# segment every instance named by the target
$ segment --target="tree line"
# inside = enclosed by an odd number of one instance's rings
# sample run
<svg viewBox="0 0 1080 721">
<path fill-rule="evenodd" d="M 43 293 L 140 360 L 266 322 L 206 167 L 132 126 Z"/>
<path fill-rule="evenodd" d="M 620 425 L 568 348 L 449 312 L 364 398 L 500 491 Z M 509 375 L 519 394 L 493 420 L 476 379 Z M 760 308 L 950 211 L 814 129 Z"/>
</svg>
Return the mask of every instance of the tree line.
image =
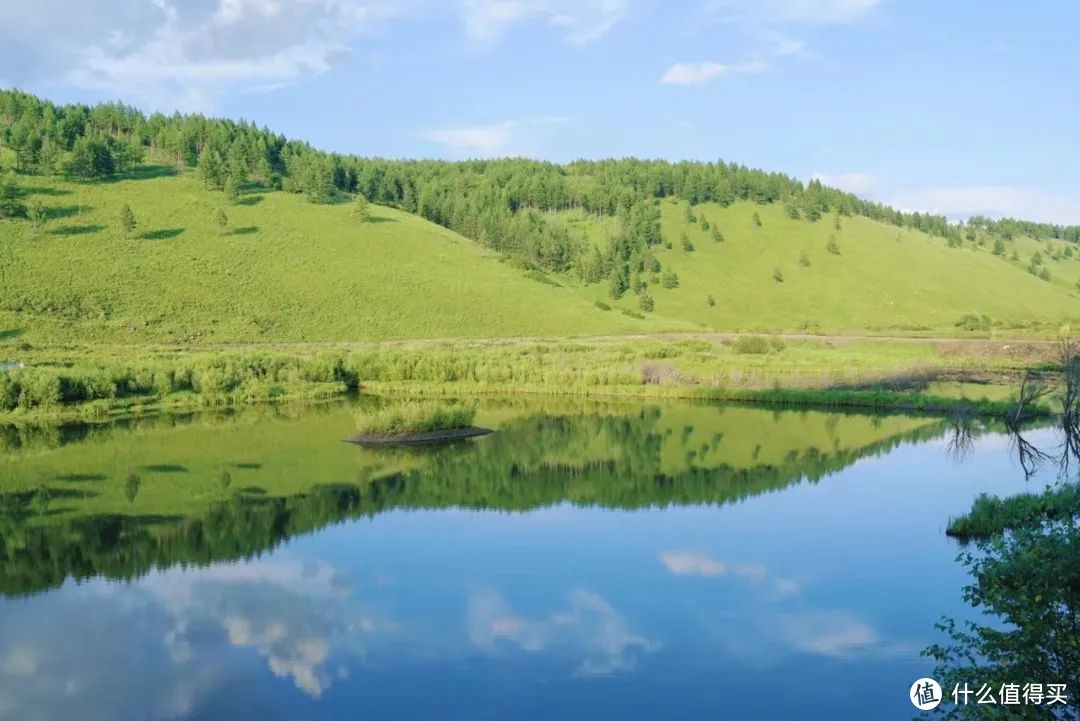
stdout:
<svg viewBox="0 0 1080 721">
<path fill-rule="evenodd" d="M 740 200 L 763 204 L 782 203 L 790 216 L 816 221 L 826 216 L 857 215 L 959 241 L 962 229 L 939 215 L 903 212 L 826 186 L 815 179 L 806 184 L 790 176 L 753 169 L 735 163 L 617 159 L 572 162 L 564 165 L 525 159 L 472 160 L 468 161 L 396 160 L 327 153 L 249 122 L 209 118 L 196 114 L 146 114 L 120 103 L 58 105 L 18 91 L 0 91 L 0 146 L 12 151 L 17 171 L 61 175 L 88 180 L 107 178 L 132 170 L 148 157 L 174 166 L 179 173 L 194 170 L 208 187 L 234 197 L 249 183 L 304 195 L 311 203 L 330 203 L 351 195 L 416 214 L 541 270 L 557 272 L 574 271 L 590 282 L 608 279 L 614 287 L 629 286 L 633 275 L 650 262 L 648 248 L 659 241 L 659 224 L 649 207 L 658 199 L 673 197 L 695 204 L 714 202 L 725 206 Z M 1008 220 L 994 221 L 979 217 L 968 224 L 1003 237 L 1022 234 L 1080 242 L 1080 228 Z M 549 214 L 560 209 L 617 218 L 616 230 L 603 251 Z M 0 216 L 24 214 L 10 179 L 0 190 Z"/>
</svg>

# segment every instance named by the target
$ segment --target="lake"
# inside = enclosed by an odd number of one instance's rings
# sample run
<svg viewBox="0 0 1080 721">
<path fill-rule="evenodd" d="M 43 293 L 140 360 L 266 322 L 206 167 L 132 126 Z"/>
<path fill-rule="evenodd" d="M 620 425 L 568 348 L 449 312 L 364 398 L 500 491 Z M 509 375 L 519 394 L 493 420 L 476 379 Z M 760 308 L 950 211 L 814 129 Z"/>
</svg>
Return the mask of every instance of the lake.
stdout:
<svg viewBox="0 0 1080 721">
<path fill-rule="evenodd" d="M 961 590 L 971 580 L 944 528 L 981 493 L 1006 495 L 1043 485 L 1023 478 L 1004 436 L 979 435 L 963 455 L 950 442 L 948 423 L 930 417 L 794 411 L 684 403 L 487 400 L 480 403 L 478 424 L 498 429 L 494 435 L 440 448 L 364 449 L 341 442 L 354 426 L 351 403 L 167 416 L 104 425 L 0 428 L 0 718 L 11 719 L 679 719 L 908 719 L 918 713 L 907 697 L 911 683 L 934 669 L 919 652 L 943 638 L 933 625 L 943 616 L 971 618 Z M 1036 429 L 1029 438 L 1050 443 L 1052 431 Z"/>
</svg>

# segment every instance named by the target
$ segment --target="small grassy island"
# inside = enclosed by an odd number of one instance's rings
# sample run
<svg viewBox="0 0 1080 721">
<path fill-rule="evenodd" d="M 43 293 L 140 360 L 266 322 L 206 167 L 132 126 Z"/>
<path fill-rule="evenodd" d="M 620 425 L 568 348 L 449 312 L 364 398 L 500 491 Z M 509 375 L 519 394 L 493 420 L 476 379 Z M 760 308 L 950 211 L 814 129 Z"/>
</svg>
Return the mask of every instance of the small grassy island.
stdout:
<svg viewBox="0 0 1080 721">
<path fill-rule="evenodd" d="M 362 412 L 357 415 L 357 434 L 345 440 L 362 445 L 408 445 L 447 442 L 489 434 L 491 430 L 473 426 L 476 409 L 467 406 L 428 402 L 412 402 L 385 407 L 373 412 Z"/>
</svg>

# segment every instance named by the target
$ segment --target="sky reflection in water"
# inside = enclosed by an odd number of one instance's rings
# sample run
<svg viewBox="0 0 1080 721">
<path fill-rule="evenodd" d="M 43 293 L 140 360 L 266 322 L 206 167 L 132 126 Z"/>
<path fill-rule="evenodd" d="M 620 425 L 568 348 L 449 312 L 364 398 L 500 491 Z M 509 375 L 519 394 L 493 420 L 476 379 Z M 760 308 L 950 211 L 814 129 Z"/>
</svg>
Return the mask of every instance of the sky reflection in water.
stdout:
<svg viewBox="0 0 1080 721">
<path fill-rule="evenodd" d="M 411 510 L 407 504 L 296 536 L 259 557 L 194 567 L 161 567 L 128 583 L 96 578 L 31 595 L 0 600 L 0 719 L 68 719 L 598 718 L 864 719 L 911 718 L 906 693 L 912 681 L 933 669 L 918 653 L 938 637 L 932 625 L 944 614 L 966 617 L 959 591 L 967 579 L 943 530 L 949 517 L 966 511 L 978 492 L 1010 494 L 1026 487 L 1001 436 L 985 436 L 962 465 L 948 457 L 945 439 L 906 443 L 882 455 L 864 457 L 814 483 L 797 481 L 720 506 L 651 498 L 639 508 L 604 508 L 578 498 L 521 512 L 451 508 Z M 661 432 L 666 411 L 646 422 L 665 439 L 647 472 L 678 476 L 670 467 L 685 445 L 700 445 L 686 434 Z M 541 466 L 574 467 L 589 481 L 581 460 L 612 458 L 611 447 L 589 448 L 574 460 L 558 447 Z M 735 433 L 750 417 L 718 415 L 710 435 Z M 362 467 L 355 451 L 328 438 L 326 450 Z M 803 415 L 802 425 L 827 423 L 828 414 Z M 797 447 L 799 435 L 788 433 L 781 442 Z M 239 443 L 252 432 L 230 429 Z M 486 453 L 483 438 L 470 453 Z"/>
</svg>

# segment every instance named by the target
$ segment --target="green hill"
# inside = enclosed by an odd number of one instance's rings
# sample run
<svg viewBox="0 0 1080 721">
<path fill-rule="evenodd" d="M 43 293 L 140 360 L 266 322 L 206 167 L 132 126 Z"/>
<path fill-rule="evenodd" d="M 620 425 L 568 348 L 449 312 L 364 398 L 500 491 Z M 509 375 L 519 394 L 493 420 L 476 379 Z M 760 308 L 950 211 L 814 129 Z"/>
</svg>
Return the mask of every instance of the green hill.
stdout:
<svg viewBox="0 0 1080 721">
<path fill-rule="evenodd" d="M 662 266 L 661 274 L 650 274 L 647 292 L 655 299 L 655 315 L 682 319 L 720 330 L 759 331 L 932 331 L 951 335 L 965 315 L 988 316 L 992 326 L 1009 330 L 1040 323 L 1053 330 L 1062 323 L 1080 316 L 1080 295 L 1075 284 L 1080 277 L 1080 257 L 1053 259 L 1044 244 L 1025 237 L 1008 243 L 1005 256 L 994 255 L 992 246 L 969 242 L 951 248 L 943 238 L 858 217 L 831 218 L 823 218 L 816 222 L 789 218 L 782 207 L 741 202 L 725 207 L 712 203 L 694 206 L 695 223 L 686 222 L 687 203 L 671 200 L 662 201 L 662 226 L 666 244 L 653 251 Z M 567 213 L 567 222 L 597 240 L 611 230 L 609 222 Z M 1051 280 L 1046 282 L 1026 270 L 1033 253 L 1040 251 Z M 677 288 L 663 288 L 662 274 L 672 269 L 679 279 Z M 589 288 L 594 298 L 608 300 L 606 283 Z M 636 307 L 637 299 L 630 293 L 615 305 Z M 681 239 L 684 233 L 694 250 L 683 250 Z M 713 228 L 719 228 L 724 241 L 714 241 Z M 1009 260 L 1014 248 L 1021 259 Z M 760 227 L 753 222 L 755 212 L 761 220 Z M 709 231 L 702 228 L 701 218 L 706 219 Z M 833 238 L 835 253 L 828 250 Z"/>
<path fill-rule="evenodd" d="M 47 218 L 36 230 L 26 219 L 0 219 L 0 330 L 30 343 L 135 342 L 197 343 L 614 334 L 707 329 L 741 331 L 899 332 L 922 331 L 951 334 L 964 315 L 988 316 L 995 327 L 1009 330 L 1037 324 L 1050 330 L 1080 316 L 1080 300 L 1071 277 L 1080 275 L 1080 258 L 1055 260 L 1045 245 L 1024 237 L 1010 243 L 1005 257 L 973 242 L 951 249 L 943 238 L 858 217 L 842 217 L 838 231 L 832 217 L 813 222 L 790 219 L 780 206 L 742 202 L 694 206 L 697 223 L 686 222 L 684 201 L 660 200 L 663 238 L 654 251 L 662 272 L 642 274 L 644 290 L 656 303 L 644 321 L 619 312 L 640 313 L 639 297 L 631 291 L 613 301 L 606 281 L 588 284 L 573 275 L 532 271 L 470 240 L 409 213 L 374 205 L 370 221 L 360 222 L 349 203 L 316 206 L 291 193 L 251 189 L 234 205 L 195 179 L 145 171 L 145 177 L 98 183 L 75 183 L 52 178 L 19 177 L 26 197 L 41 199 Z M 566 227 L 602 244 L 616 221 L 565 211 L 557 216 Z M 118 218 L 124 203 L 133 208 L 138 224 L 131 238 L 124 238 Z M 1051 275 L 1049 283 L 1028 272 L 1027 264 L 1037 250 Z M 222 233 L 213 218 L 219 208 L 226 212 L 229 226 Z M 664 288 L 663 276 L 674 270 L 678 287 Z M 712 228 L 720 228 L 724 241 L 714 241 Z M 694 250 L 681 247 L 684 233 Z M 838 254 L 826 249 L 834 237 Z M 1008 259 L 1014 247 L 1021 259 Z"/>
<path fill-rule="evenodd" d="M 233 206 L 194 179 L 167 176 L 87 184 L 36 177 L 19 178 L 27 197 L 41 199 L 49 219 L 37 231 L 24 219 L 0 220 L 0 332 L 15 331 L 27 342 L 231 342 L 281 340 L 298 341 L 625 333 L 659 329 L 658 323 L 598 310 L 582 292 L 533 280 L 493 252 L 432 223 L 390 207 L 374 206 L 370 222 L 357 221 L 348 205 L 314 205 L 290 193 L 251 191 Z M 118 219 L 124 203 L 131 207 L 139 224 L 131 238 L 124 239 Z M 220 233 L 213 218 L 219 208 L 227 212 L 228 229 Z"/>
<path fill-rule="evenodd" d="M 932 214 L 902 212 L 822 185 L 734 164 L 623 159 L 556 164 L 520 159 L 458 162 L 391 160 L 329 154 L 247 123 L 192 116 L 147 116 L 125 105 L 59 106 L 16 91 L 0 91 L 0 342 L 14 338 L 33 344 L 189 344 L 624 334 L 698 330 L 778 332 L 953 334 L 966 331 L 1050 334 L 1080 318 L 1080 227 L 975 218 L 962 227 Z M 128 205 L 137 226 L 124 230 L 121 216 Z M 368 219 L 354 198 L 372 210 Z"/>
</svg>

